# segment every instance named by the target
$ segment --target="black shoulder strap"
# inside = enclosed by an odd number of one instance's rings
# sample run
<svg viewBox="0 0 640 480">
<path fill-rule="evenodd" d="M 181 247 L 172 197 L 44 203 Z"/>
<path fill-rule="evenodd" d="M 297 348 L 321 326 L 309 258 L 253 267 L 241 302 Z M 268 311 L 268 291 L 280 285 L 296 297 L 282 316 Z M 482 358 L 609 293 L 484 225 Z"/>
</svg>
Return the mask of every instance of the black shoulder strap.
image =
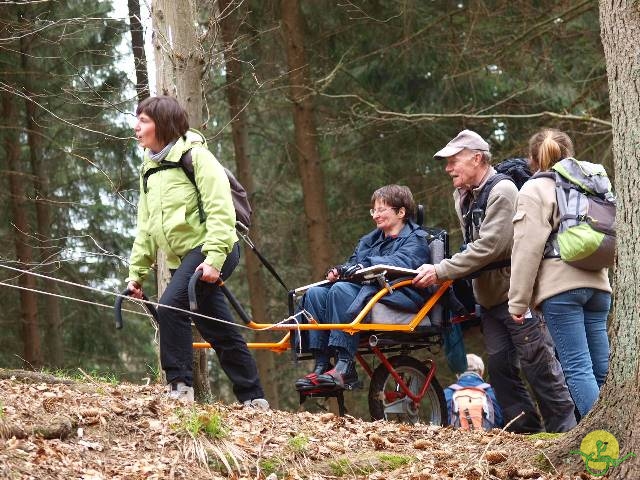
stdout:
<svg viewBox="0 0 640 480">
<path fill-rule="evenodd" d="M 173 162 L 168 162 L 164 163 L 160 163 L 158 167 L 151 168 L 143 174 L 143 190 L 145 194 L 148 192 L 147 182 L 149 177 L 153 174 L 161 171 L 174 168 L 179 168 L 177 167 L 181 166 Z"/>
<path fill-rule="evenodd" d="M 193 185 L 195 189 L 200 223 L 204 223 L 206 219 L 199 190 L 197 186 L 195 178 L 191 153 L 191 148 L 185 152 L 177 162 L 161 162 L 158 167 L 151 168 L 143 174 L 143 190 L 146 195 L 148 191 L 147 183 L 150 176 L 160 171 L 176 168 L 181 168 L 189 180 Z"/>
<path fill-rule="evenodd" d="M 508 175 L 498 173 L 490 177 L 485 183 L 475 200 L 471 203 L 467 212 L 462 212 L 464 221 L 465 231 L 465 243 L 469 243 L 473 241 L 473 234 L 474 228 L 478 230 L 484 218 L 489 195 L 494 186 L 500 181 L 505 180 L 513 181 Z"/>
<path fill-rule="evenodd" d="M 178 162 L 187 177 L 193 185 L 195 189 L 200 223 L 204 223 L 206 220 L 206 215 L 203 206 L 200 192 L 197 185 L 195 178 L 191 149 L 188 149 L 181 157 Z"/>
</svg>

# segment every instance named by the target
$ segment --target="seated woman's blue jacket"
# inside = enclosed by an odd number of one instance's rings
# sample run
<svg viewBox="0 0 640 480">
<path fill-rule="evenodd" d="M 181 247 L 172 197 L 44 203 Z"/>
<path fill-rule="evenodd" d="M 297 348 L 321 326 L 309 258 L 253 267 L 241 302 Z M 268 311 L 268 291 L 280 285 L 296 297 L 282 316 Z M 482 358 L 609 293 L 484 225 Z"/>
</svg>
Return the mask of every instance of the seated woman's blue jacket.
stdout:
<svg viewBox="0 0 640 480">
<path fill-rule="evenodd" d="M 411 221 L 407 221 L 398 236 L 385 238 L 383 232 L 377 229 L 369 233 L 361 238 L 354 252 L 347 262 L 349 264 L 361 264 L 365 267 L 380 264 L 415 269 L 425 263 L 430 263 L 431 256 L 427 240 L 427 233 Z M 424 290 L 411 287 L 405 287 L 394 291 L 393 293 L 382 298 L 381 302 L 391 307 L 410 312 L 417 312 L 424 303 Z M 347 310 L 347 314 L 350 318 L 354 318 L 379 289 L 379 285 L 364 285 Z"/>
</svg>

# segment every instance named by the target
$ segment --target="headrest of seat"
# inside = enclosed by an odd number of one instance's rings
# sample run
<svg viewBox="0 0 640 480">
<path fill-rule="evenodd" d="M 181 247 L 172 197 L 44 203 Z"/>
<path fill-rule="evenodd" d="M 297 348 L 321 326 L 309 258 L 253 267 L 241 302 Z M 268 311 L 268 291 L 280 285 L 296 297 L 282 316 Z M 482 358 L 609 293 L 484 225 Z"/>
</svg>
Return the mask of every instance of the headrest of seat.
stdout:
<svg viewBox="0 0 640 480">
<path fill-rule="evenodd" d="M 422 226 L 424 221 L 424 207 L 422 204 L 418 204 L 417 206 L 416 204 L 416 219 L 415 223 L 419 226 Z"/>
</svg>

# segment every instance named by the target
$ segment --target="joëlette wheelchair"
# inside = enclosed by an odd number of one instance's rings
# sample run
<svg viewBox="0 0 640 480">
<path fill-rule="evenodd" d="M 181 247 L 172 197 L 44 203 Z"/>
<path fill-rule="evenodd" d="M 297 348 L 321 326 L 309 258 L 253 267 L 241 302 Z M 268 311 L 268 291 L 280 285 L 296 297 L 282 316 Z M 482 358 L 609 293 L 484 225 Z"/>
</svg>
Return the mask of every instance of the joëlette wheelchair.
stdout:
<svg viewBox="0 0 640 480">
<path fill-rule="evenodd" d="M 255 323 L 223 283 L 219 284 L 230 303 L 244 323 L 253 330 L 286 331 L 285 335 L 277 342 L 247 343 L 250 349 L 266 349 L 279 353 L 290 351 L 296 360 L 304 360 L 312 358 L 306 347 L 307 331 L 339 329 L 350 334 L 360 333 L 360 342 L 356 359 L 370 378 L 368 397 L 369 409 L 372 419 L 384 419 L 415 423 L 447 424 L 447 408 L 442 387 L 436 378 L 437 365 L 431 359 L 424 361 L 415 358 L 412 353 L 422 349 L 430 351 L 442 348 L 444 336 L 452 324 L 468 318 L 464 315 L 453 316 L 451 305 L 459 307 L 452 289 L 452 282 L 448 281 L 431 288 L 430 295 L 417 313 L 398 312 L 379 301 L 396 289 L 411 287 L 416 271 L 392 266 L 377 265 L 357 271 L 348 281 L 375 282 L 381 287 L 352 322 L 341 324 L 320 324 L 312 320 L 305 322 L 293 320 L 297 303 L 309 288 L 329 282 L 324 281 L 311 284 L 289 291 L 288 300 L 289 319 L 279 323 Z M 428 234 L 427 240 L 431 249 L 432 261 L 436 263 L 449 256 L 448 234 L 445 230 L 423 227 Z M 341 415 L 345 413 L 343 390 L 311 391 L 300 392 L 300 403 L 311 397 L 336 397 Z M 189 283 L 190 309 L 197 312 L 196 288 L 201 272 L 196 272 Z M 123 296 L 116 299 L 116 328 L 122 328 L 121 304 Z M 366 358 L 373 354 L 380 362 L 375 368 Z M 194 348 L 211 348 L 208 342 L 193 343 Z M 152 305 L 144 305 L 155 318 L 156 312 Z"/>
</svg>

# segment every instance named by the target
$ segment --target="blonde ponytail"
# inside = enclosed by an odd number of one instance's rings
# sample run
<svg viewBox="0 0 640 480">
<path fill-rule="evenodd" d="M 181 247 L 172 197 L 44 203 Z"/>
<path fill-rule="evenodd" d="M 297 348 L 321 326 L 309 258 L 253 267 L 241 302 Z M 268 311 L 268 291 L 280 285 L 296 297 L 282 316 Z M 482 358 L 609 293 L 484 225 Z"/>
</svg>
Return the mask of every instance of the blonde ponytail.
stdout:
<svg viewBox="0 0 640 480">
<path fill-rule="evenodd" d="M 532 167 L 541 171 L 549 170 L 553 165 L 564 158 L 570 157 L 574 155 L 573 143 L 567 134 L 561 131 L 554 129 L 543 129 L 531 137 L 529 141 L 529 153 Z"/>
</svg>

